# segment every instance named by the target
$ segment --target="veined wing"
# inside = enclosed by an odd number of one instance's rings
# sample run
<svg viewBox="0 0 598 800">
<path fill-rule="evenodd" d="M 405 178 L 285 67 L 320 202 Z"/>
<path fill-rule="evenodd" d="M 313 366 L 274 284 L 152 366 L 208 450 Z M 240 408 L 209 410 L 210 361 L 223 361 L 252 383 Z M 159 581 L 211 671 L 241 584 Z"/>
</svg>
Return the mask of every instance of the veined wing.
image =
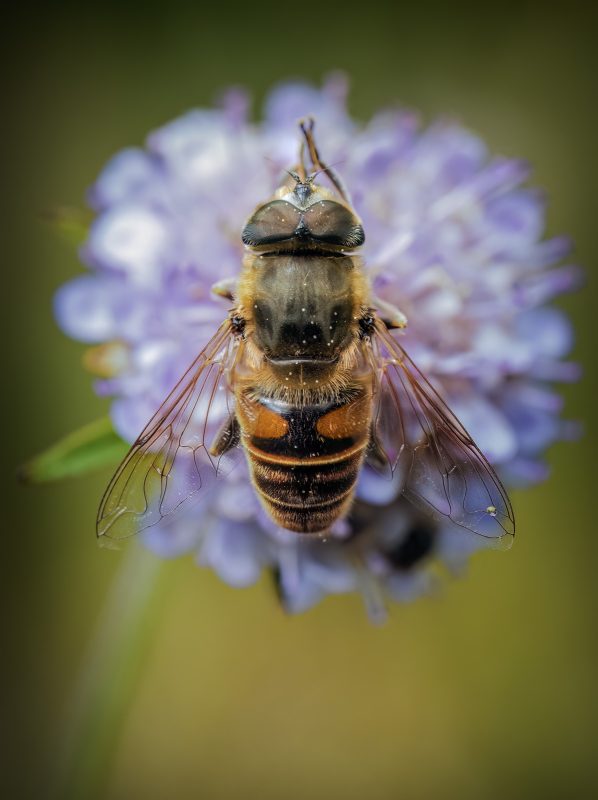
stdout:
<svg viewBox="0 0 598 800">
<path fill-rule="evenodd" d="M 222 455 L 213 455 L 209 449 L 220 432 L 226 429 L 227 420 L 232 419 L 234 399 L 228 385 L 228 374 L 243 345 L 236 345 L 228 319 L 220 327 L 214 336 L 188 369 L 141 433 L 113 477 L 100 504 L 97 519 L 97 535 L 117 539 L 127 538 L 158 523 L 205 497 L 217 478 L 228 473 L 234 464 L 237 450 L 233 448 Z"/>
<path fill-rule="evenodd" d="M 379 380 L 373 431 L 377 448 L 386 458 L 391 473 L 399 472 L 404 495 L 417 505 L 447 517 L 456 524 L 487 538 L 502 539 L 509 543 L 515 532 L 514 513 L 506 491 L 495 471 L 466 430 L 441 397 L 380 320 L 376 320 L 375 331 L 372 337 L 372 366 Z"/>
</svg>

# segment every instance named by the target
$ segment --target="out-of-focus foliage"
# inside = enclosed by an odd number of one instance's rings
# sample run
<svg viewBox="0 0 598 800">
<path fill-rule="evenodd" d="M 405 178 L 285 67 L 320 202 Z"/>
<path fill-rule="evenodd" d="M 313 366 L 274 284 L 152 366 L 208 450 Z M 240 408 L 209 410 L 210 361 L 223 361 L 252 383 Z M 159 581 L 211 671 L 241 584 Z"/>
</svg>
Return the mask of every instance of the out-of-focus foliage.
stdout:
<svg viewBox="0 0 598 800">
<path fill-rule="evenodd" d="M 102 418 L 66 436 L 43 452 L 26 463 L 20 470 L 20 476 L 25 482 L 42 483 L 85 474 L 93 470 L 106 466 L 114 466 L 126 453 L 128 447 L 115 432 L 109 418 Z"/>
</svg>

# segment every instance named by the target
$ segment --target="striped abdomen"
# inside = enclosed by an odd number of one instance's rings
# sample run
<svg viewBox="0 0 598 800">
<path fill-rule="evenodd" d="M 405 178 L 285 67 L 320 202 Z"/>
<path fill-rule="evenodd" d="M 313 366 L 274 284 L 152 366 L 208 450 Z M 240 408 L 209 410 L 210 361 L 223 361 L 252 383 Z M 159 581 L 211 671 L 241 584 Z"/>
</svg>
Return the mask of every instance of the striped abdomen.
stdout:
<svg viewBox="0 0 598 800">
<path fill-rule="evenodd" d="M 267 511 L 278 525 L 292 531 L 310 533 L 325 531 L 349 506 L 368 442 L 371 414 L 371 390 L 360 387 L 349 391 L 337 401 L 299 407 L 261 396 L 254 391 L 244 391 L 238 399 L 237 414 L 254 484 Z"/>
</svg>

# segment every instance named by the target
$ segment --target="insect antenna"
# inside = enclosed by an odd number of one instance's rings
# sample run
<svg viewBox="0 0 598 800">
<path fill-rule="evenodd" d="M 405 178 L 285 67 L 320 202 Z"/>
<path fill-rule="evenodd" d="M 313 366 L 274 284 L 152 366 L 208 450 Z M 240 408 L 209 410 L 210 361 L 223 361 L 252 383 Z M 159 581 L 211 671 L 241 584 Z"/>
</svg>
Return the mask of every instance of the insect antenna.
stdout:
<svg viewBox="0 0 598 800">
<path fill-rule="evenodd" d="M 308 181 L 313 182 L 320 174 L 325 173 L 327 174 L 325 169 L 318 169 L 318 170 L 310 174 L 307 178 Z M 345 162 L 347 159 L 341 159 L 326 167 L 327 170 L 330 171 L 336 166 Z M 340 181 L 338 174 L 336 178 Z"/>
<path fill-rule="evenodd" d="M 300 175 L 297 171 L 284 168 L 281 170 L 292 178 L 298 183 L 303 183 L 308 179 L 304 178 L 302 179 Z M 272 158 L 264 154 L 263 158 L 268 162 L 278 169 L 280 169 L 280 165 Z M 300 169 L 303 165 L 302 164 L 296 169 Z M 303 166 L 303 170 L 305 173 L 305 169 Z"/>
<path fill-rule="evenodd" d="M 350 199 L 348 193 L 339 177 L 332 168 L 322 161 L 317 148 L 313 132 L 315 121 L 313 116 L 299 122 L 299 126 L 303 134 L 310 156 L 312 164 L 317 171 L 317 173 L 324 172 L 344 200 L 350 204 Z"/>
<path fill-rule="evenodd" d="M 297 170 L 301 180 L 301 182 L 305 182 L 306 180 L 307 173 L 305 165 L 305 142 L 301 141 L 299 149 L 299 161 Z"/>
</svg>

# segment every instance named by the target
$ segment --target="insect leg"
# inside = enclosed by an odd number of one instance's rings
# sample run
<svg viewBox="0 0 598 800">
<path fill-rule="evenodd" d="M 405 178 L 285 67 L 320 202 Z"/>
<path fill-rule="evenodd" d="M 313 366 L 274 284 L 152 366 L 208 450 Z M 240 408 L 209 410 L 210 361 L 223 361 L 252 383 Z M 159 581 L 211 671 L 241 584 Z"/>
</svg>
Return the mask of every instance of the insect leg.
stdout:
<svg viewBox="0 0 598 800">
<path fill-rule="evenodd" d="M 388 329 L 404 329 L 407 325 L 407 318 L 403 312 L 394 305 L 373 295 L 372 301 L 374 306 L 379 313 L 380 318 Z"/>
<path fill-rule="evenodd" d="M 236 278 L 227 278 L 213 284 L 211 287 L 211 292 L 217 296 L 222 297 L 230 301 L 234 301 L 238 282 Z"/>
<path fill-rule="evenodd" d="M 370 437 L 366 454 L 366 462 L 379 470 L 385 470 L 388 466 L 388 459 L 372 425 L 370 433 Z"/>
<path fill-rule="evenodd" d="M 219 430 L 216 434 L 212 443 L 209 449 L 210 454 L 215 457 L 221 456 L 238 445 L 240 441 L 240 428 L 236 417 L 232 413 L 224 422 Z"/>
<path fill-rule="evenodd" d="M 305 181 L 307 174 L 305 166 L 305 142 L 301 141 L 299 148 L 299 158 L 297 168 L 297 172 L 301 181 Z"/>
</svg>

